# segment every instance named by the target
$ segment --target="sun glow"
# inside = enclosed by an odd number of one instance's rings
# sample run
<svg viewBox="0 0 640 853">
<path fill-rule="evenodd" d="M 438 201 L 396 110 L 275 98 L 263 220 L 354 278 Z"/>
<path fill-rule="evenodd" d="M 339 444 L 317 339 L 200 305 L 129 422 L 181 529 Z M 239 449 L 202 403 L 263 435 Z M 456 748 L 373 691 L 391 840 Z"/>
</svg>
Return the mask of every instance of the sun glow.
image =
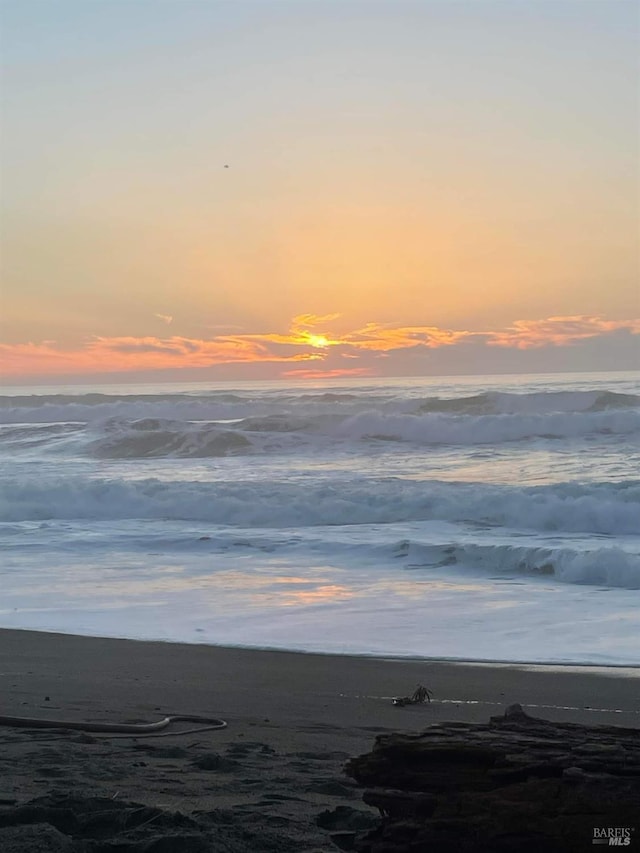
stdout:
<svg viewBox="0 0 640 853">
<path fill-rule="evenodd" d="M 278 376 L 315 379 L 380 374 L 381 359 L 395 359 L 400 371 L 410 362 L 402 361 L 403 353 L 434 355 L 437 350 L 448 349 L 464 360 L 452 363 L 469 365 L 493 350 L 531 351 L 603 343 L 626 342 L 637 357 L 637 338 L 640 334 L 640 319 L 611 320 L 596 316 L 579 315 L 517 320 L 505 327 L 476 330 L 442 328 L 435 326 L 399 326 L 371 321 L 363 327 L 328 335 L 315 333 L 313 327 L 337 319 L 339 314 L 320 316 L 307 314 L 294 317 L 287 332 L 229 333 L 203 338 L 181 336 L 95 336 L 69 346 L 51 340 L 18 344 L 0 344 L 0 365 L 4 378 L 74 374 L 127 373 L 143 370 L 207 369 L 222 365 L 271 363 Z M 429 365 L 422 359 L 420 370 Z"/>
<path fill-rule="evenodd" d="M 317 335 L 309 333 L 305 333 L 304 335 L 306 343 L 315 348 L 327 348 L 332 343 L 323 335 Z"/>
</svg>

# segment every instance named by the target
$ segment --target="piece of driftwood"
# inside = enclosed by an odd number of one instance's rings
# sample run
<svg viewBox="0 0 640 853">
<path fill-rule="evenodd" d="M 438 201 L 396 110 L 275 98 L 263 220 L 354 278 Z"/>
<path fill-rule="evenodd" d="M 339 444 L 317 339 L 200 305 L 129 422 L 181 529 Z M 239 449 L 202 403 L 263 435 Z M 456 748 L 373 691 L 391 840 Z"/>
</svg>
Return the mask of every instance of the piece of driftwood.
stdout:
<svg viewBox="0 0 640 853">
<path fill-rule="evenodd" d="M 411 696 L 395 697 L 392 700 L 393 705 L 401 707 L 414 704 L 424 704 L 425 701 L 431 703 L 432 691 L 422 685 L 418 685 L 416 689 Z"/>
<path fill-rule="evenodd" d="M 492 717 L 488 724 L 444 723 L 432 725 L 421 734 L 380 734 L 371 752 L 350 760 L 345 771 L 364 787 L 363 801 L 380 810 L 381 822 L 377 828 L 354 838 L 352 849 L 361 853 L 419 853 L 426 851 L 454 851 L 458 853 L 583 853 L 594 845 L 616 846 L 640 850 L 640 730 L 550 722 L 528 716 L 519 705 L 509 707 L 504 716 Z"/>
</svg>

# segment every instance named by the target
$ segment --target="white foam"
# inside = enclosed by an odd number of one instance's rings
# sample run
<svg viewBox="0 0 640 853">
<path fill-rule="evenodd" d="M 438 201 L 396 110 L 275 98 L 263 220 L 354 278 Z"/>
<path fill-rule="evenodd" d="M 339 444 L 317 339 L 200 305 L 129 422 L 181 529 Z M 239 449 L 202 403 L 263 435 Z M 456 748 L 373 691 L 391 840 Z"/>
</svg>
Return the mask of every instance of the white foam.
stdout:
<svg viewBox="0 0 640 853">
<path fill-rule="evenodd" d="M 202 554 L 191 559 L 186 573 L 184 559 L 156 553 L 153 562 L 112 551 L 88 561 L 83 554 L 72 560 L 56 553 L 32 566 L 28 583 L 18 571 L 6 575 L 0 612 L 1 626 L 119 637 L 344 653 L 508 661 L 534 661 L 638 665 L 638 592 L 553 583 L 546 577 L 524 583 L 466 574 L 406 571 L 374 564 L 350 570 L 326 562 L 325 555 L 271 554 L 254 549 L 249 560 L 241 547 L 236 553 L 210 555 L 207 542 L 201 542 Z"/>
<path fill-rule="evenodd" d="M 29 480 L 8 480 L 0 498 L 0 521 L 63 519 L 181 519 L 240 526 L 283 527 L 354 524 L 388 524 L 416 520 L 437 520 L 530 530 L 631 534 L 640 532 L 640 483 L 570 484 L 523 488 L 475 483 L 457 483 L 371 479 L 367 480 L 297 482 L 225 482 L 164 482 L 158 479 L 116 480 L 75 476 L 48 479 L 42 476 Z"/>
<path fill-rule="evenodd" d="M 352 415 L 330 412 L 311 414 L 272 413 L 240 418 L 218 415 L 218 421 L 205 420 L 201 411 L 199 419 L 178 420 L 154 414 L 139 418 L 96 418 L 85 431 L 80 423 L 68 422 L 5 426 L 0 431 L 0 443 L 7 445 L 25 445 L 36 442 L 44 449 L 48 440 L 54 450 L 59 446 L 61 430 L 76 443 L 74 451 L 116 458 L 144 458 L 148 456 L 194 456 L 219 455 L 224 442 L 218 434 L 227 428 L 226 445 L 228 450 L 244 448 L 244 452 L 264 453 L 266 446 L 271 452 L 274 445 L 260 441 L 259 436 L 276 436 L 280 448 L 305 447 L 311 452 L 336 440 L 355 446 L 373 441 L 395 441 L 429 446 L 448 445 L 477 446 L 529 441 L 537 438 L 568 441 L 599 436 L 621 436 L 636 441 L 640 433 L 640 410 L 613 410 L 598 412 L 538 414 L 534 415 L 512 414 L 508 415 L 394 414 L 381 411 L 362 411 Z"/>
<path fill-rule="evenodd" d="M 599 390 L 575 391 L 538 391 L 526 393 L 512 393 L 501 391 L 492 391 L 476 395 L 451 398 L 434 397 L 424 400 L 418 410 L 424 412 L 445 412 L 461 414 L 541 414 L 565 412 L 583 412 L 610 409 L 633 408 L 640 406 L 640 395 Z"/>
<path fill-rule="evenodd" d="M 0 624 L 86 633 L 327 651 L 518 660 L 638 663 L 640 488 L 638 480 L 640 401 L 633 376 L 601 376 L 384 381 L 336 386 L 265 384 L 258 388 L 114 389 L 112 393 L 20 393 L 2 398 L 0 441 L 4 472 L 0 501 L 1 581 Z"/>
<path fill-rule="evenodd" d="M 494 391 L 471 395 L 460 394 L 460 387 L 452 397 L 453 387 L 446 396 L 418 396 L 416 387 L 358 388 L 333 393 L 293 392 L 286 390 L 279 393 L 256 390 L 241 392 L 212 392 L 204 394 L 167 393 L 161 394 L 73 394 L 0 396 L 0 423 L 50 423 L 62 421 L 73 421 L 87 423 L 113 418 L 125 419 L 160 418 L 187 420 L 214 420 L 227 418 L 258 417 L 293 411 L 304 417 L 328 412 L 353 413 L 374 409 L 392 414 L 408 413 L 474 415 L 526 414 L 535 415 L 625 410 L 640 408 L 640 395 L 609 390 L 535 391 L 519 393 Z"/>
<path fill-rule="evenodd" d="M 582 584 L 624 588 L 633 590 L 640 589 L 640 553 L 629 552 L 617 547 L 590 547 L 581 550 L 564 546 L 556 547 L 542 546 L 462 544 L 454 543 L 436 546 L 410 542 L 404 542 L 397 546 L 399 551 L 414 568 L 454 566 L 480 569 L 484 574 L 545 577 L 566 583 Z"/>
<path fill-rule="evenodd" d="M 560 413 L 529 415 L 504 414 L 498 415 L 467 416 L 439 414 L 417 415 L 393 415 L 377 412 L 366 412 L 347 418 L 334 429 L 335 434 L 345 438 L 376 438 L 416 442 L 422 444 L 450 444 L 469 445 L 498 444 L 540 437 L 555 439 L 568 439 L 597 434 L 631 435 L 640 432 L 640 411 L 613 411 L 612 412 Z"/>
</svg>

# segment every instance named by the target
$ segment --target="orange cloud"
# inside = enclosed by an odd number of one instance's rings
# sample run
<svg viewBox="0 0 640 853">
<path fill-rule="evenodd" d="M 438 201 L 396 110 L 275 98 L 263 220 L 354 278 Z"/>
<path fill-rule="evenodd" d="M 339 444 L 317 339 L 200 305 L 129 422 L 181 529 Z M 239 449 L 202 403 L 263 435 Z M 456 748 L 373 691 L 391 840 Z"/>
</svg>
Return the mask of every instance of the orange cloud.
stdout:
<svg viewBox="0 0 640 853">
<path fill-rule="evenodd" d="M 485 333 L 487 345 L 522 349 L 537 348 L 547 346 L 567 346 L 578 341 L 623 330 L 636 334 L 640 333 L 640 319 L 625 321 L 609 321 L 601 318 L 577 315 L 578 316 L 554 317 L 535 321 L 516 321 L 506 331 Z"/>
<path fill-rule="evenodd" d="M 292 330 L 297 330 L 307 328 L 313 328 L 317 326 L 326 324 L 341 317 L 341 313 L 335 313 L 324 315 L 306 314 L 296 315 L 292 321 Z"/>
<path fill-rule="evenodd" d="M 466 331 L 456 331 L 440 329 L 436 327 L 423 326 L 392 328 L 374 323 L 369 323 L 365 327 L 344 337 L 343 342 L 359 349 L 387 352 L 391 350 L 404 349 L 419 346 L 430 348 L 454 345 L 473 333 Z"/>
<path fill-rule="evenodd" d="M 0 356 L 4 375 L 38 374 L 49 375 L 73 373 L 120 372 L 174 368 L 190 368 L 205 367 L 217 364 L 251 362 L 291 362 L 315 360 L 322 357 L 314 353 L 299 353 L 288 355 L 272 353 L 256 342 L 240 338 L 215 338 L 209 341 L 197 340 L 174 336 L 164 339 L 153 337 L 97 337 L 76 349 L 64 349 L 51 342 L 10 345 L 0 345 Z"/>
<path fill-rule="evenodd" d="M 371 323 L 360 329 L 342 336 L 331 337 L 326 333 L 320 334 L 309 330 L 325 325 L 341 315 L 335 314 L 321 316 L 309 314 L 294 316 L 289 334 L 270 333 L 241 336 L 245 339 L 264 342 L 297 346 L 310 346 L 322 349 L 337 346 L 384 353 L 389 351 L 419 346 L 431 348 L 452 345 L 473 334 L 466 331 L 451 331 L 429 326 L 421 326 L 392 328 L 387 325 Z"/>
<path fill-rule="evenodd" d="M 333 339 L 324 334 L 318 334 L 309 330 L 328 323 L 340 317 L 339 313 L 324 315 L 304 314 L 298 315 L 292 319 L 289 334 L 280 334 L 276 333 L 244 335 L 243 339 L 272 343 L 297 346 L 309 346 L 322 349 L 343 343 L 343 339 Z"/>
<path fill-rule="evenodd" d="M 282 363 L 330 361 L 325 368 L 284 371 L 283 376 L 315 379 L 372 374 L 371 367 L 339 368 L 331 364 L 331 347 L 339 358 L 353 360 L 387 356 L 414 348 L 436 349 L 464 344 L 522 350 L 546 347 L 566 347 L 580 341 L 625 331 L 631 334 L 640 334 L 640 320 L 614 321 L 585 316 L 553 317 L 541 320 L 518 320 L 505 330 L 477 332 L 445 329 L 432 326 L 408 326 L 392 327 L 374 322 L 347 334 L 330 336 L 326 325 L 338 318 L 337 314 L 323 315 L 304 314 L 293 318 L 289 333 L 235 334 L 218 334 L 207 340 L 174 336 L 162 338 L 152 336 L 134 337 L 95 337 L 74 348 L 64 347 L 50 341 L 0 346 L 0 359 L 5 377 L 14 376 L 107 373 L 207 367 L 222 364 Z"/>
</svg>

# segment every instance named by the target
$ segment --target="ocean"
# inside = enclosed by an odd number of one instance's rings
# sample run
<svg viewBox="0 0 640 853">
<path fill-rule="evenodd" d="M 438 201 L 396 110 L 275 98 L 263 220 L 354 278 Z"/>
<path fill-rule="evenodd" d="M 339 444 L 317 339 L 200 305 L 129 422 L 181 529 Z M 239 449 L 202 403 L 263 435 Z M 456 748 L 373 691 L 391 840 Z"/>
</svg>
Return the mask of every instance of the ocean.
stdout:
<svg viewBox="0 0 640 853">
<path fill-rule="evenodd" d="M 0 400 L 0 448 L 3 470 L 0 504 L 0 626 L 89 635 L 381 656 L 606 665 L 640 665 L 640 393 L 637 373 L 584 374 L 365 380 L 6 388 Z"/>
</svg>

